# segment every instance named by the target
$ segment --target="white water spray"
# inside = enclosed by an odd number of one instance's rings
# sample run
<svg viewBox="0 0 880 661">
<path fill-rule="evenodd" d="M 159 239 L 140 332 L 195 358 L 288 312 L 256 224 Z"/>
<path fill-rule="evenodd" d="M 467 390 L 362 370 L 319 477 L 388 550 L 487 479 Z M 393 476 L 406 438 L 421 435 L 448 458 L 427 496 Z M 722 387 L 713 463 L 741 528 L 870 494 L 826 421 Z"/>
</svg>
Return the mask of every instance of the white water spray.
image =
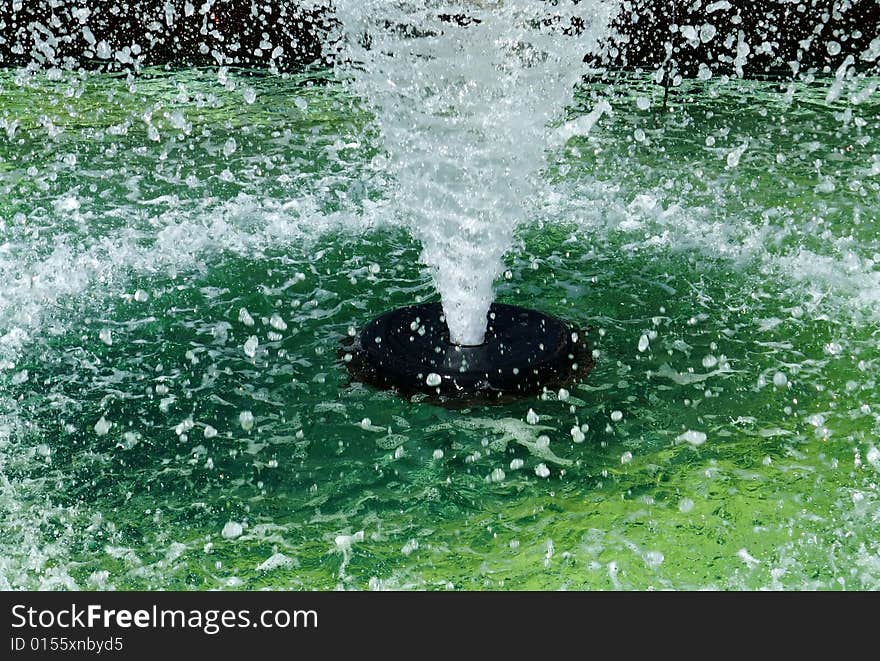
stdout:
<svg viewBox="0 0 880 661">
<path fill-rule="evenodd" d="M 617 3 L 610 0 L 557 0 L 436 1 L 338 0 L 335 5 L 342 27 L 340 69 L 375 112 L 397 181 L 397 205 L 423 246 L 422 261 L 429 266 L 441 298 L 452 342 L 468 346 L 483 343 L 488 309 L 494 298 L 493 282 L 502 270 L 502 257 L 511 245 L 514 228 L 524 219 L 539 182 L 552 127 L 570 102 L 583 69 L 583 56 L 595 50 L 610 21 Z"/>
</svg>

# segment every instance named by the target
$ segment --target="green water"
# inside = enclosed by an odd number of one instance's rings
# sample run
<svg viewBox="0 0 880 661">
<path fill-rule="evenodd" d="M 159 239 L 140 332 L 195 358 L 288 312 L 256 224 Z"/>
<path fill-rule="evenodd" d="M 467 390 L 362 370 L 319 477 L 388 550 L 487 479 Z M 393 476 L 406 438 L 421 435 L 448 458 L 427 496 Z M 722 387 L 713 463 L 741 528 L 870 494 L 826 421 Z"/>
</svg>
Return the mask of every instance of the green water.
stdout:
<svg viewBox="0 0 880 661">
<path fill-rule="evenodd" d="M 662 90 L 636 78 L 615 87 L 612 114 L 555 155 L 531 223 L 522 227 L 497 290 L 499 300 L 543 309 L 581 325 L 596 353 L 596 370 L 567 390 L 500 406 L 447 409 L 351 383 L 335 357 L 341 338 L 386 308 L 436 297 L 405 222 L 386 201 L 392 186 L 370 116 L 325 73 L 284 78 L 209 71 L 149 72 L 136 78 L 68 74 L 60 81 L 12 70 L 0 72 L 0 588 L 93 589 L 615 589 L 877 589 L 880 585 L 879 451 L 880 279 L 880 112 L 874 79 L 849 80 L 839 99 L 826 101 L 830 81 L 790 84 L 711 80 L 674 89 L 663 111 Z M 598 86 L 582 90 L 582 110 L 591 108 Z"/>
</svg>

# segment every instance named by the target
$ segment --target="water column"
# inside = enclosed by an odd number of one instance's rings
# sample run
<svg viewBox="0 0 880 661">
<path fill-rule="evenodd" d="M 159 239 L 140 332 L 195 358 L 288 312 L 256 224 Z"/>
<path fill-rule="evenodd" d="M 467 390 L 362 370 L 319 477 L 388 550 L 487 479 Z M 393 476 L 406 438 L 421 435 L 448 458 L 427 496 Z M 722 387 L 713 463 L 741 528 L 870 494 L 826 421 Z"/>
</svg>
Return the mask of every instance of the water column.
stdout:
<svg viewBox="0 0 880 661">
<path fill-rule="evenodd" d="M 441 299 L 452 343 L 477 346 L 484 341 L 487 311 L 494 298 L 493 283 L 503 269 L 503 256 L 510 247 L 516 226 L 529 218 L 529 207 L 543 170 L 549 133 L 571 100 L 583 68 L 583 57 L 596 48 L 618 3 L 607 0 L 560 0 L 556 2 L 513 0 L 459 2 L 364 0 L 338 0 L 335 4 L 341 24 L 341 72 L 375 113 L 396 180 L 395 205 L 423 247 L 421 259 L 429 268 Z"/>
</svg>

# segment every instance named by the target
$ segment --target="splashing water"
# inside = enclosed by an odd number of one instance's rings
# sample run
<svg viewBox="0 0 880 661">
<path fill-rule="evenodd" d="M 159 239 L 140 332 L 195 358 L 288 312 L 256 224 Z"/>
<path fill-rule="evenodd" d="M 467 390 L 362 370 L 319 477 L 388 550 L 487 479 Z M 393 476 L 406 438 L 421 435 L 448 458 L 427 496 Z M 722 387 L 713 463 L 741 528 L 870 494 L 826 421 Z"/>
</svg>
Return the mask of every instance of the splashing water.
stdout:
<svg viewBox="0 0 880 661">
<path fill-rule="evenodd" d="M 552 125 L 572 99 L 575 86 L 583 71 L 583 55 L 594 50 L 610 21 L 616 3 L 603 0 L 549 4 L 527 0 L 507 0 L 503 2 L 440 2 L 425 0 L 403 3 L 378 0 L 343 0 L 335 4 L 342 24 L 343 69 L 357 92 L 374 107 L 398 186 L 395 202 L 423 246 L 421 260 L 429 266 L 441 298 L 452 342 L 465 345 L 482 344 L 488 309 L 494 298 L 493 282 L 502 270 L 502 257 L 511 245 L 514 228 L 528 216 L 528 207 L 536 192 Z"/>
<path fill-rule="evenodd" d="M 365 112 L 355 63 L 345 84 L 324 69 L 289 75 L 235 68 L 144 68 L 128 77 L 71 64 L 0 69 L 0 589 L 866 589 L 880 589 L 880 342 L 880 85 L 877 34 L 838 33 L 839 45 L 856 59 L 802 66 L 792 80 L 741 79 L 736 71 L 751 17 L 724 25 L 722 2 L 705 19 L 684 21 L 670 39 L 680 63 L 717 30 L 702 53 L 729 53 L 691 61 L 694 79 L 672 69 L 613 72 L 580 85 L 566 125 L 548 108 L 546 125 L 534 120 L 547 167 L 514 153 L 544 180 L 515 207 L 520 218 L 497 290 L 499 301 L 537 307 L 580 324 L 597 353 L 594 373 L 569 389 L 463 413 L 349 384 L 338 362 L 337 343 L 380 309 L 429 296 L 435 289 L 412 231 L 395 226 L 394 207 L 415 226 L 399 164 L 412 152 L 392 149 L 387 123 L 407 123 L 377 105 Z M 225 37 L 230 53 L 255 49 L 279 16 L 260 9 L 253 42 Z M 243 3 L 205 3 L 194 10 L 195 34 L 210 10 Z M 774 38 L 750 40 L 752 55 L 761 58 Z M 400 108 L 431 127 L 424 105 Z M 475 138 L 473 144 L 499 157 L 499 143 Z M 435 21 L 469 39 L 474 27 Z M 45 25 L 36 28 L 41 58 L 47 57 Z M 445 197 L 434 219 L 447 223 L 451 206 Z M 499 3 L 472 11 L 491 21 Z M 411 134 L 417 144 L 434 136 L 434 128 Z M 272 38 L 265 57 L 291 41 Z M 615 121 L 595 121 L 610 105 Z M 812 46 L 829 55 L 823 35 Z M 97 36 L 100 16 L 87 19 Z"/>
</svg>

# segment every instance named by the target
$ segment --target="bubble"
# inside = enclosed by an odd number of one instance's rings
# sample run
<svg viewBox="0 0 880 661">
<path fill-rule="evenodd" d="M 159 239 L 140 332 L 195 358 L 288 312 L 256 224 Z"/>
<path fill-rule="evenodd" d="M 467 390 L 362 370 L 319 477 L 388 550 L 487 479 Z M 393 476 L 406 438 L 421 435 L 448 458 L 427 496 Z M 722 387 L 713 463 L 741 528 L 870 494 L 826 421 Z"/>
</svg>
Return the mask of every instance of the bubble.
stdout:
<svg viewBox="0 0 880 661">
<path fill-rule="evenodd" d="M 532 425 L 537 424 L 540 418 L 536 412 L 531 408 L 527 411 L 526 419 L 527 423 Z"/>
<path fill-rule="evenodd" d="M 636 105 L 639 110 L 647 110 L 650 106 L 650 102 L 648 98 L 639 96 L 636 100 Z"/>
<path fill-rule="evenodd" d="M 836 41 L 832 40 L 826 43 L 826 50 L 830 56 L 834 56 L 838 55 L 841 51 L 841 44 Z"/>
<path fill-rule="evenodd" d="M 250 410 L 244 410 L 239 415 L 239 421 L 241 426 L 245 431 L 249 431 L 253 428 L 254 424 L 254 416 Z"/>
<path fill-rule="evenodd" d="M 231 137 L 224 142 L 223 151 L 224 156 L 228 157 L 232 155 L 237 149 L 237 145 L 236 141 L 234 137 Z"/>
<path fill-rule="evenodd" d="M 543 463 L 539 463 L 535 468 L 535 473 L 538 477 L 545 478 L 549 477 L 550 471 L 548 467 Z"/>
<path fill-rule="evenodd" d="M 253 104 L 257 98 L 257 94 L 255 88 L 249 87 L 244 89 L 243 94 L 244 101 L 248 104 Z"/>
<path fill-rule="evenodd" d="M 585 436 L 581 429 L 576 426 L 573 426 L 570 431 L 571 436 L 574 443 L 583 443 L 585 439 Z"/>
<path fill-rule="evenodd" d="M 432 454 L 433 458 L 433 459 L 438 460 L 442 459 L 444 456 L 444 451 L 441 449 L 435 449 Z"/>
<path fill-rule="evenodd" d="M 782 372 L 776 372 L 773 377 L 773 383 L 778 387 L 784 387 L 788 382 L 786 374 Z"/>
<path fill-rule="evenodd" d="M 442 379 L 440 375 L 432 372 L 427 375 L 426 380 L 426 384 L 431 387 L 435 387 L 441 385 Z"/>
<path fill-rule="evenodd" d="M 620 463 L 623 464 L 627 464 L 631 462 L 633 457 L 632 453 L 630 451 L 626 451 L 621 455 L 620 459 Z"/>
<path fill-rule="evenodd" d="M 643 352 L 647 350 L 649 346 L 649 339 L 647 335 L 643 334 L 640 338 L 638 342 L 638 346 L 637 347 L 639 352 Z"/>
<path fill-rule="evenodd" d="M 514 471 L 519 470 L 524 466 L 524 460 L 517 458 L 510 461 L 510 470 Z"/>
<path fill-rule="evenodd" d="M 617 422 L 623 419 L 623 415 L 622 411 L 616 410 L 611 413 L 610 417 L 612 421 Z"/>
<path fill-rule="evenodd" d="M 203 432 L 203 434 L 206 439 L 210 439 L 216 437 L 218 433 L 217 429 L 210 425 L 205 425 Z"/>
<path fill-rule="evenodd" d="M 695 505 L 693 500 L 689 498 L 682 498 L 679 502 L 678 507 L 679 511 L 686 514 L 692 511 Z"/>
</svg>

